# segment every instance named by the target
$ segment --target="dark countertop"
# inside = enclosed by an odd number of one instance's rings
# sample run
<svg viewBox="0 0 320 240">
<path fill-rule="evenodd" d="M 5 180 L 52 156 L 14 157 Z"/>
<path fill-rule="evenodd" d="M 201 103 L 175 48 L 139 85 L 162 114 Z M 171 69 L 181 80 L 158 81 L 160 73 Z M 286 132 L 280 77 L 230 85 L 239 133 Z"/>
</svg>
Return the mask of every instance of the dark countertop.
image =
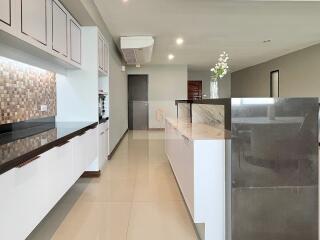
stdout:
<svg viewBox="0 0 320 240">
<path fill-rule="evenodd" d="M 0 134 L 0 174 L 1 174 L 24 163 L 33 158 L 67 141 L 76 136 L 81 135 L 88 130 L 96 127 L 98 123 L 80 122 L 58 122 L 54 123 L 45 123 L 38 126 L 13 131 Z"/>
</svg>

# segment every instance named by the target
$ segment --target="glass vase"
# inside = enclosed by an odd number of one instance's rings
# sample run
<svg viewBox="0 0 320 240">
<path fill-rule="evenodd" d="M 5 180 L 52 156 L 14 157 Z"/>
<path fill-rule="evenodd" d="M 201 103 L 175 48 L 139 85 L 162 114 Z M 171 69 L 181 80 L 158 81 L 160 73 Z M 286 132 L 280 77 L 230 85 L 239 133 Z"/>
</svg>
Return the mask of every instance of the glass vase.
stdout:
<svg viewBox="0 0 320 240">
<path fill-rule="evenodd" d="M 218 83 L 218 81 L 216 80 L 212 80 L 214 81 L 210 81 L 210 96 L 211 100 L 213 98 L 219 98 Z"/>
</svg>

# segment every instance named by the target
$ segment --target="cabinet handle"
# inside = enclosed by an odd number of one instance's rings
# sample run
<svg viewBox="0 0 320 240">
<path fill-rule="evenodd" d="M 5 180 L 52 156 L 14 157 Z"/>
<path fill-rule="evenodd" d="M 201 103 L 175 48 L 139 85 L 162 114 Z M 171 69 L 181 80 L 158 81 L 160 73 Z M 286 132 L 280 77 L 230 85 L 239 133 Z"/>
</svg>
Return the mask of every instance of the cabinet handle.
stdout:
<svg viewBox="0 0 320 240">
<path fill-rule="evenodd" d="M 87 132 L 85 131 L 83 132 L 78 134 L 78 136 L 82 136 L 83 135 Z"/>
<path fill-rule="evenodd" d="M 105 132 L 101 132 L 103 133 L 100 133 L 100 135 L 104 135 Z"/>
<path fill-rule="evenodd" d="M 39 158 L 40 158 L 40 156 L 36 156 L 36 157 L 31 158 L 28 160 L 16 166 L 16 168 L 21 168 L 29 164 Z"/>
<path fill-rule="evenodd" d="M 70 142 L 68 141 L 61 143 L 55 146 L 57 147 L 61 147 Z"/>
</svg>

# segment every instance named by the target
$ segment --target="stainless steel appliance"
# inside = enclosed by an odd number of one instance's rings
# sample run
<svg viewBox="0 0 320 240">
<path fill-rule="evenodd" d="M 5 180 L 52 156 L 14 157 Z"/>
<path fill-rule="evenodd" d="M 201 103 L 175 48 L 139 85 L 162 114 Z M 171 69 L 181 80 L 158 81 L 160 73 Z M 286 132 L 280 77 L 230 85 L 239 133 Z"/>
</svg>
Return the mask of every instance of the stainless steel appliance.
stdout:
<svg viewBox="0 0 320 240">
<path fill-rule="evenodd" d="M 99 117 L 99 123 L 106 122 L 104 121 L 108 120 L 107 98 L 108 95 L 105 93 L 99 93 L 99 103 L 98 107 Z"/>
</svg>

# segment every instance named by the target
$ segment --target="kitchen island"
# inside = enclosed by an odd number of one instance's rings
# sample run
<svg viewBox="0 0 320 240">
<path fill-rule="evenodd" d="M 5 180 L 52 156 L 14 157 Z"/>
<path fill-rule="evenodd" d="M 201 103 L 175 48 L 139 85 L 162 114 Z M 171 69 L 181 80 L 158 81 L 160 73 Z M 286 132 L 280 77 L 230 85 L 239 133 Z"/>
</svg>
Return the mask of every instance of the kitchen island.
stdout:
<svg viewBox="0 0 320 240">
<path fill-rule="evenodd" d="M 166 129 L 165 142 L 166 152 L 192 219 L 202 240 L 218 239 L 237 240 L 275 239 L 308 240 L 318 240 L 318 98 L 313 98 L 232 98 L 234 99 L 191 100 L 176 101 L 177 109 L 177 119 L 166 119 Z"/>
<path fill-rule="evenodd" d="M 214 128 L 206 124 L 196 123 L 193 124 L 182 120 L 167 118 L 165 132 L 165 150 L 185 201 L 193 220 L 197 225 L 198 231 L 203 239 L 224 239 L 225 217 L 224 211 L 225 207 L 225 141 L 231 137 L 230 132 L 226 130 Z M 205 232 L 201 232 L 201 224 L 205 224 Z"/>
</svg>

